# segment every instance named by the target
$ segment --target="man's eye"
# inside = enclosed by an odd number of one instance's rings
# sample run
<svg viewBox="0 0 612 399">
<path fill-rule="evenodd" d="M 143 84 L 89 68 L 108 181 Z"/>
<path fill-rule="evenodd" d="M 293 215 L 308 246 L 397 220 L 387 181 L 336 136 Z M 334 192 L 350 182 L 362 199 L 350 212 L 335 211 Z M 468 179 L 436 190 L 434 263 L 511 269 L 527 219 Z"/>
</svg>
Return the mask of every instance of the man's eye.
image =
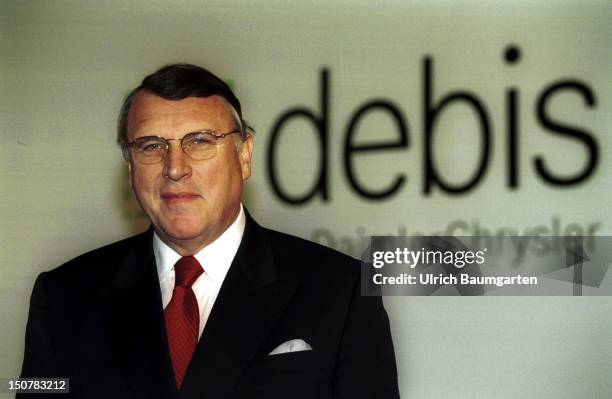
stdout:
<svg viewBox="0 0 612 399">
<path fill-rule="evenodd" d="M 145 143 L 141 146 L 141 150 L 144 152 L 157 152 L 164 149 L 164 148 L 163 144 L 153 142 L 155 143 Z"/>
<path fill-rule="evenodd" d="M 199 137 L 194 139 L 188 144 L 191 146 L 204 146 L 214 144 L 215 140 L 213 138 L 207 137 Z"/>
</svg>

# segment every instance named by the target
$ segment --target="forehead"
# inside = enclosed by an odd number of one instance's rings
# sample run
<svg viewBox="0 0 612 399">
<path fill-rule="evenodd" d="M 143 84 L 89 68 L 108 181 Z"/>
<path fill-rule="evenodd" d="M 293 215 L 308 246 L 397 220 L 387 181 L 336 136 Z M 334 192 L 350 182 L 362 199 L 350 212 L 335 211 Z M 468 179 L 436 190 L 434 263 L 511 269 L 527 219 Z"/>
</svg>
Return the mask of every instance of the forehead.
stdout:
<svg viewBox="0 0 612 399">
<path fill-rule="evenodd" d="M 147 92 L 139 92 L 135 97 L 128 113 L 127 128 L 128 138 L 132 139 L 147 135 L 158 135 L 168 137 L 181 136 L 189 132 L 206 129 L 217 131 L 222 133 L 236 129 L 236 121 L 231 107 L 226 100 L 219 96 L 201 97 L 190 97 L 180 100 L 168 100 Z"/>
</svg>

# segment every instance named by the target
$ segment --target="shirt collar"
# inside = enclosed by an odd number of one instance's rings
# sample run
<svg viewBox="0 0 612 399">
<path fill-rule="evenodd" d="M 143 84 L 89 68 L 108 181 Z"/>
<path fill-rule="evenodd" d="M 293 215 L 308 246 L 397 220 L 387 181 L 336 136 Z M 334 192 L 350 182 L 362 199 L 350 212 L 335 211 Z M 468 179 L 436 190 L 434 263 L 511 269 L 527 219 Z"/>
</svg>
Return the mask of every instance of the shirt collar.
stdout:
<svg viewBox="0 0 612 399">
<path fill-rule="evenodd" d="M 215 283 L 220 285 L 224 279 L 234 258 L 240 244 L 244 232 L 246 220 L 245 213 L 241 203 L 239 213 L 236 219 L 217 239 L 194 255 L 204 269 L 205 275 Z M 173 269 L 174 265 L 182 256 L 176 252 L 160 239 L 158 235 L 154 231 L 153 242 L 153 249 L 156 261 L 159 281 L 163 281 Z"/>
</svg>

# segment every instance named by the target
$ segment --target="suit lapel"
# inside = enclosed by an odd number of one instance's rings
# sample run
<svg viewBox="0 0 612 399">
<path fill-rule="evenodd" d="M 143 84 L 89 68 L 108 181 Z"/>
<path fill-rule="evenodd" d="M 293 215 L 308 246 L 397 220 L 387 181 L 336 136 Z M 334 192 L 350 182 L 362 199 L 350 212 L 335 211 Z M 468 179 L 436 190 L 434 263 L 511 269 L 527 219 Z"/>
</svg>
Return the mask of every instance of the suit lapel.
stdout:
<svg viewBox="0 0 612 399">
<path fill-rule="evenodd" d="M 265 233 L 247 214 L 247 222 L 240 247 L 224 281 L 208 321 L 188 370 L 179 396 L 183 398 L 202 397 L 210 399 L 227 397 L 266 338 L 293 295 L 297 284 L 295 279 L 284 279 L 279 276 L 275 267 L 270 244 Z"/>
<path fill-rule="evenodd" d="M 171 364 L 168 354 L 158 276 L 152 249 L 152 232 L 151 230 L 140 237 L 128 254 L 120 268 L 110 289 L 105 293 L 102 303 L 103 312 L 107 321 L 108 331 L 115 357 L 129 386 L 136 397 L 172 397 L 176 392 L 172 378 Z"/>
</svg>

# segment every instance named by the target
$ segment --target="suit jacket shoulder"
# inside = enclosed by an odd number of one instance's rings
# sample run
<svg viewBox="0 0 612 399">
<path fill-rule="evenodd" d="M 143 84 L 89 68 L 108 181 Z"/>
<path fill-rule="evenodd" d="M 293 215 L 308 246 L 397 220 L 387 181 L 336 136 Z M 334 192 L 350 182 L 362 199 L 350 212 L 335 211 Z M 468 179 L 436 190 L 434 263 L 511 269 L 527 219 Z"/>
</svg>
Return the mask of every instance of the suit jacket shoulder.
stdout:
<svg viewBox="0 0 612 399">
<path fill-rule="evenodd" d="M 135 249 L 140 250 L 138 254 L 144 254 L 148 261 L 152 255 L 152 231 L 148 231 L 104 246 L 82 254 L 51 270 L 43 273 L 43 278 L 45 286 L 64 294 L 52 296 L 56 298 L 70 295 L 70 299 L 95 297 L 95 293 L 106 288 L 116 279 L 121 267 L 125 264 L 126 260 Z"/>
<path fill-rule="evenodd" d="M 302 275 L 306 274 L 315 274 L 319 277 L 326 274 L 338 277 L 343 277 L 349 279 L 354 279 L 359 276 L 360 268 L 360 262 L 356 259 L 330 248 L 301 238 L 277 231 L 267 229 L 263 229 L 268 236 L 275 256 L 278 260 L 279 265 L 291 267 L 295 273 Z"/>
</svg>

